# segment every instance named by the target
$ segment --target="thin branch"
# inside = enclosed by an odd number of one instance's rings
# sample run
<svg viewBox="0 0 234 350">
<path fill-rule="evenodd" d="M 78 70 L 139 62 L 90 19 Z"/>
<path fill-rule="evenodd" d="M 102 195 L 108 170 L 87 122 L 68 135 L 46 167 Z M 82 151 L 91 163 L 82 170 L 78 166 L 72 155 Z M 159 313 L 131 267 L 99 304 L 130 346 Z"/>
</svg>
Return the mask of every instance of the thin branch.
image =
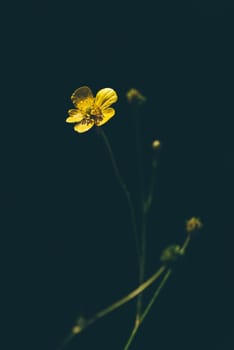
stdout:
<svg viewBox="0 0 234 350">
<path fill-rule="evenodd" d="M 97 313 L 92 317 L 88 320 L 82 319 L 81 323 L 79 318 L 76 324 L 75 324 L 70 333 L 65 339 L 62 344 L 57 350 L 63 350 L 74 337 L 82 332 L 94 323 L 115 310 L 132 300 L 140 294 L 157 280 L 162 274 L 165 270 L 167 268 L 163 265 L 148 279 L 128 294 L 119 300 L 102 310 Z"/>
<path fill-rule="evenodd" d="M 130 211 L 132 225 L 134 237 L 136 248 L 138 258 L 138 262 L 140 265 L 140 248 L 138 235 L 137 228 L 135 211 L 130 193 L 120 173 L 116 160 L 109 141 L 107 136 L 102 128 L 97 128 L 98 131 L 102 137 L 107 148 L 110 158 L 114 171 L 116 177 L 126 197 Z"/>
<path fill-rule="evenodd" d="M 159 295 L 172 273 L 172 268 L 169 268 L 154 293 L 153 296 L 147 305 L 140 318 L 135 324 L 133 329 L 130 335 L 124 348 L 124 350 L 128 350 L 130 347 L 135 337 L 140 326 L 149 312 Z M 180 250 L 184 255 L 190 241 L 190 235 L 188 235 L 185 240 Z"/>
</svg>

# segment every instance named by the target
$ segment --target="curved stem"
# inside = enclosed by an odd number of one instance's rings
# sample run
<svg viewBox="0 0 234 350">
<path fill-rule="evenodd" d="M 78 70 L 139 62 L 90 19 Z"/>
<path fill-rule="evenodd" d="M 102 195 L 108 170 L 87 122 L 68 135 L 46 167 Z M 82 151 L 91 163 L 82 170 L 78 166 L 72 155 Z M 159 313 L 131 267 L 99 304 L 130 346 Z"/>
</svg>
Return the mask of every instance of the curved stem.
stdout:
<svg viewBox="0 0 234 350">
<path fill-rule="evenodd" d="M 158 287 L 155 292 L 152 298 L 143 312 L 138 322 L 136 322 L 131 334 L 124 348 L 124 350 L 128 350 L 130 347 L 133 341 L 140 326 L 150 310 L 157 298 L 164 286 L 171 274 L 172 271 L 173 270 L 169 269 L 168 270 Z"/>
<path fill-rule="evenodd" d="M 186 239 L 180 250 L 182 254 L 184 254 L 187 248 L 189 243 L 190 243 L 191 238 L 192 237 L 188 234 Z"/>
<path fill-rule="evenodd" d="M 140 249 L 140 255 L 139 278 L 139 283 L 143 282 L 145 274 L 146 242 L 146 220 L 145 203 L 144 182 L 142 164 L 142 144 L 141 125 L 141 121 L 138 109 L 134 109 L 133 117 L 135 120 L 135 136 L 137 163 L 138 183 L 139 187 L 140 209 Z M 137 301 L 136 322 L 138 322 L 141 313 L 143 294 L 140 294 Z"/>
<path fill-rule="evenodd" d="M 152 170 L 150 182 L 149 192 L 145 202 L 145 208 L 144 208 L 146 212 L 148 212 L 151 206 L 153 199 L 154 192 L 155 188 L 155 176 L 157 164 L 156 156 L 155 153 L 152 162 Z"/>
<path fill-rule="evenodd" d="M 157 162 L 156 161 L 156 156 L 155 154 L 152 163 L 152 172 L 150 182 L 149 192 L 146 198 L 144 197 L 144 193 L 142 192 L 143 194 L 141 198 L 142 198 L 142 209 L 141 207 L 142 212 L 141 243 L 141 257 L 140 270 L 139 279 L 140 283 L 143 279 L 144 280 L 146 257 L 146 231 L 147 233 L 146 224 L 147 226 L 146 218 L 152 203 L 155 185 L 155 175 Z M 137 312 L 136 321 L 137 323 L 140 318 L 142 303 L 142 295 L 140 295 L 138 299 L 137 308 Z"/>
<path fill-rule="evenodd" d="M 153 283 L 159 278 L 164 271 L 165 271 L 166 267 L 164 265 L 160 267 L 158 271 L 147 280 L 140 285 L 135 289 L 127 295 L 103 310 L 98 313 L 94 316 L 93 320 L 104 316 L 115 310 L 121 306 L 125 304 L 139 295 Z"/>
<path fill-rule="evenodd" d="M 121 175 L 116 161 L 109 141 L 107 136 L 101 127 L 96 129 L 98 130 L 98 131 L 102 137 L 107 148 L 110 158 L 114 171 L 116 177 L 126 197 L 130 211 L 132 225 L 134 237 L 136 248 L 138 258 L 138 262 L 140 265 L 140 250 L 139 241 L 138 237 L 136 220 L 135 211 L 132 200 L 131 196 L 125 183 Z"/>
<path fill-rule="evenodd" d="M 167 268 L 163 265 L 148 279 L 143 283 L 140 285 L 135 289 L 125 296 L 104 309 L 95 314 L 94 316 L 87 320 L 81 318 L 81 323 L 79 318 L 76 324 L 75 324 L 70 333 L 65 339 L 62 344 L 57 350 L 61 350 L 65 348 L 76 335 L 81 333 L 82 332 L 88 327 L 97 321 L 97 320 L 102 318 L 120 307 L 125 304 L 132 300 L 140 294 L 157 280 L 162 274 L 165 270 Z"/>
<path fill-rule="evenodd" d="M 168 270 L 162 280 L 155 292 L 151 300 L 150 301 L 142 314 L 141 319 L 140 318 L 141 324 L 149 312 L 151 308 L 156 300 L 161 291 L 169 278 L 172 272 L 172 269 L 168 269 Z"/>
<path fill-rule="evenodd" d="M 136 322 L 135 323 L 135 324 L 131 334 L 124 348 L 124 350 L 128 350 L 132 343 L 134 339 L 140 325 L 140 321 Z"/>
<path fill-rule="evenodd" d="M 67 346 L 72 340 L 75 336 L 75 333 L 74 332 L 70 332 L 70 334 L 66 337 L 62 343 L 57 349 L 58 350 L 62 350 L 66 348 Z"/>
<path fill-rule="evenodd" d="M 149 302 L 141 315 L 140 319 L 136 322 L 128 340 L 124 348 L 124 350 L 128 350 L 130 347 L 133 341 L 140 326 L 149 312 L 159 295 L 166 283 L 170 276 L 172 272 L 172 268 L 169 268 L 163 278 L 161 282 L 158 286 L 153 295 L 153 296 Z M 191 239 L 189 235 L 188 235 L 185 240 L 181 248 L 181 252 L 184 254 L 186 250 Z"/>
</svg>

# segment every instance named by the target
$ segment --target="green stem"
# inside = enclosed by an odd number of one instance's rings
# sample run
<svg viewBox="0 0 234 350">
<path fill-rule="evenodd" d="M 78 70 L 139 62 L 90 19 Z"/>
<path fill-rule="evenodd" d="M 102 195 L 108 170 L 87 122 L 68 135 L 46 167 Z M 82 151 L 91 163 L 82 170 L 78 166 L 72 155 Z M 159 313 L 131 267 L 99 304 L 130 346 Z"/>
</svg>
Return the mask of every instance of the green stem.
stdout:
<svg viewBox="0 0 234 350">
<path fill-rule="evenodd" d="M 132 343 L 134 339 L 140 325 L 140 321 L 136 322 L 135 323 L 135 324 L 131 334 L 124 348 L 124 350 L 128 350 Z"/>
<path fill-rule="evenodd" d="M 171 274 L 172 270 L 170 269 L 168 269 L 168 270 L 158 287 L 155 292 L 152 298 L 143 312 L 138 322 L 136 322 L 131 334 L 124 348 L 124 350 L 128 350 L 130 347 L 133 341 L 140 326 L 145 318 L 152 307 L 154 303 L 159 295 L 164 286 Z"/>
<path fill-rule="evenodd" d="M 146 248 L 146 220 L 147 214 L 150 208 L 152 203 L 155 185 L 155 172 L 157 163 L 156 162 L 156 157 L 155 154 L 152 163 L 152 172 L 150 182 L 149 192 L 147 198 L 145 199 L 143 194 L 142 197 L 142 225 L 141 230 L 142 228 L 141 234 L 142 232 L 141 239 L 141 258 L 140 269 L 139 279 L 140 283 L 144 278 L 145 270 Z M 138 299 L 137 306 L 137 311 L 136 321 L 137 323 L 140 318 L 142 304 L 142 301 L 143 295 L 141 294 Z"/>
<path fill-rule="evenodd" d="M 105 309 L 98 313 L 94 316 L 95 319 L 100 318 L 112 312 L 121 306 L 125 304 L 139 295 L 153 283 L 159 278 L 164 271 L 165 271 L 166 268 L 163 264 L 156 273 L 143 283 L 140 285 L 126 296 L 121 299 Z"/>
<path fill-rule="evenodd" d="M 133 117 L 135 120 L 135 138 L 136 146 L 137 164 L 138 182 L 139 186 L 140 204 L 140 216 L 141 220 L 140 225 L 141 232 L 140 239 L 140 260 L 139 279 L 139 283 L 143 282 L 145 276 L 146 242 L 146 219 L 144 191 L 144 181 L 142 167 L 142 144 L 141 125 L 141 121 L 138 109 L 134 109 Z M 136 322 L 140 317 L 142 305 L 143 294 L 140 294 L 137 301 Z"/>
<path fill-rule="evenodd" d="M 156 300 L 161 291 L 169 278 L 172 272 L 172 269 L 168 269 L 168 270 L 165 275 L 155 292 L 152 298 L 145 309 L 141 317 L 141 324 L 149 312 Z"/>
<path fill-rule="evenodd" d="M 125 304 L 132 300 L 140 294 L 157 280 L 162 274 L 165 270 L 167 268 L 163 265 L 148 279 L 128 294 L 119 300 L 102 310 L 95 314 L 94 316 L 87 320 L 82 319 L 82 323 L 78 321 L 74 326 L 72 330 L 68 336 L 65 339 L 62 344 L 57 350 L 61 350 L 65 348 L 76 335 L 79 334 L 98 320 L 102 318 L 120 307 Z"/>
<path fill-rule="evenodd" d="M 151 299 L 147 305 L 145 309 L 141 315 L 140 319 L 137 320 L 132 331 L 124 348 L 124 350 L 128 350 L 130 347 L 133 341 L 140 326 L 149 312 L 159 295 L 166 283 L 170 276 L 172 272 L 172 268 L 169 268 L 163 278 L 161 282 L 155 291 L 152 298 Z M 184 254 L 186 250 L 191 239 L 189 235 L 188 235 L 185 240 L 181 248 L 181 252 Z"/>
<path fill-rule="evenodd" d="M 152 170 L 150 182 L 149 192 L 147 198 L 145 202 L 145 211 L 148 212 L 152 204 L 153 198 L 155 187 L 155 176 L 157 164 L 156 156 L 155 153 L 152 162 Z"/>
<path fill-rule="evenodd" d="M 190 243 L 191 237 L 189 234 L 188 234 L 186 239 L 183 245 L 180 250 L 181 250 L 181 251 L 184 255 L 187 248 L 189 243 Z"/>
<path fill-rule="evenodd" d="M 73 332 L 71 332 L 64 340 L 62 344 L 57 348 L 57 350 L 61 350 L 65 349 L 75 336 L 75 333 Z"/>
<path fill-rule="evenodd" d="M 139 283 L 142 283 L 143 279 L 144 281 L 145 271 L 145 266 L 146 248 L 146 220 L 145 213 L 142 213 L 142 218 L 141 237 L 141 253 L 140 262 L 139 279 Z M 136 322 L 140 319 L 142 304 L 143 294 L 140 294 L 137 301 L 137 305 Z"/>
<path fill-rule="evenodd" d="M 110 158 L 114 171 L 116 177 L 126 197 L 128 204 L 130 210 L 131 220 L 133 231 L 136 249 L 137 254 L 138 258 L 138 262 L 140 265 L 140 248 L 137 230 L 135 211 L 132 200 L 131 196 L 125 183 L 121 175 L 116 161 L 109 141 L 107 136 L 102 128 L 101 127 L 96 129 L 98 130 L 98 131 L 102 137 L 107 148 Z"/>
</svg>

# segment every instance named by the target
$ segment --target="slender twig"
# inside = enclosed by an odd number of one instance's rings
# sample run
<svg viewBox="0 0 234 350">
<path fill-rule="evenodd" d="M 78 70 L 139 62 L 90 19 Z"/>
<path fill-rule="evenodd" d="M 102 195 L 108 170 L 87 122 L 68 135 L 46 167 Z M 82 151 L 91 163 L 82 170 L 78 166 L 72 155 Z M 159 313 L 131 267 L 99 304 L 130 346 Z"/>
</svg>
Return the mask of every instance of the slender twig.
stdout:
<svg viewBox="0 0 234 350">
<path fill-rule="evenodd" d="M 185 252 L 187 248 L 189 243 L 190 243 L 191 238 L 192 237 L 188 234 L 186 239 L 180 250 L 182 254 L 185 254 Z"/>
<path fill-rule="evenodd" d="M 139 322 L 136 322 L 131 334 L 124 348 L 124 350 L 128 350 L 130 347 L 133 341 L 140 326 L 150 310 L 157 298 L 164 286 L 171 274 L 172 270 L 170 269 L 168 269 L 164 277 L 159 285 L 156 290 L 152 298 L 143 312 L 140 318 Z"/>
<path fill-rule="evenodd" d="M 121 175 L 113 152 L 109 141 L 107 136 L 104 131 L 103 128 L 99 127 L 101 128 L 97 128 L 98 131 L 102 137 L 107 148 L 110 158 L 114 171 L 116 177 L 126 197 L 130 211 L 132 225 L 134 237 L 136 248 L 138 258 L 138 262 L 140 265 L 140 247 L 137 229 L 136 218 L 135 210 L 133 204 L 131 196 L 125 183 Z"/>
<path fill-rule="evenodd" d="M 57 349 L 58 350 L 62 350 L 66 348 L 71 341 L 72 341 L 76 334 L 74 332 L 70 332 L 70 334 L 64 339 L 62 343 Z"/>
<path fill-rule="evenodd" d="M 139 187 L 140 209 L 140 260 L 139 279 L 139 283 L 143 282 L 145 274 L 146 244 L 146 213 L 144 209 L 145 207 L 144 179 L 143 177 L 142 154 L 142 139 L 141 124 L 141 120 L 138 108 L 134 108 L 133 113 L 133 117 L 135 121 L 135 137 L 136 149 L 137 163 L 138 183 Z M 143 294 L 140 294 L 137 301 L 136 322 L 138 322 L 141 313 Z"/>
<path fill-rule="evenodd" d="M 156 300 L 162 289 L 166 283 L 170 276 L 172 272 L 172 269 L 168 269 L 160 284 L 156 290 L 152 298 L 145 309 L 141 316 L 141 320 L 140 318 L 141 324 L 149 312 L 151 308 Z"/>
<path fill-rule="evenodd" d="M 142 218 L 141 237 L 141 253 L 140 262 L 139 279 L 139 283 L 142 283 L 143 279 L 144 281 L 145 272 L 145 268 L 146 250 L 146 220 L 145 213 L 143 213 Z M 136 319 L 136 323 L 140 319 L 141 311 L 142 308 L 143 294 L 140 294 L 137 301 L 137 306 Z"/>
<path fill-rule="evenodd" d="M 139 113 L 137 109 L 134 109 L 134 113 L 133 117 L 135 120 L 135 136 L 137 163 L 138 182 L 139 186 L 140 204 L 141 214 L 143 214 L 144 202 L 145 198 L 143 197 L 145 196 L 144 189 L 144 182 L 142 162 L 142 140 L 141 123 L 141 119 Z"/>
<path fill-rule="evenodd" d="M 135 289 L 125 296 L 104 309 L 95 314 L 94 316 L 87 320 L 82 319 L 82 323 L 77 322 L 72 329 L 70 333 L 65 339 L 62 344 L 57 350 L 61 350 L 65 348 L 76 335 L 79 334 L 98 320 L 102 318 L 132 300 L 140 294 L 157 280 L 162 274 L 165 270 L 166 268 L 163 264 L 152 276 L 143 283 L 140 285 Z"/>
<path fill-rule="evenodd" d="M 149 190 L 148 195 L 145 201 L 145 205 L 144 209 L 147 213 L 148 212 L 152 204 L 154 192 L 155 190 L 155 184 L 156 172 L 157 164 L 156 155 L 155 153 L 152 162 L 152 166 L 150 182 Z"/>
<path fill-rule="evenodd" d="M 124 348 L 124 350 L 128 350 L 132 343 L 134 339 L 140 325 L 140 319 L 137 323 L 136 321 L 135 324 L 130 336 Z"/>
<path fill-rule="evenodd" d="M 165 271 L 166 267 L 164 265 L 160 267 L 157 272 L 139 286 L 127 295 L 121 299 L 105 309 L 99 312 L 94 316 L 93 320 L 95 319 L 101 318 L 105 316 L 111 312 L 115 310 L 128 302 L 133 299 L 140 294 L 146 289 L 159 278 L 164 271 Z"/>
<path fill-rule="evenodd" d="M 162 265 L 151 277 L 141 284 L 135 289 L 125 296 L 104 309 L 95 314 L 94 316 L 87 320 L 83 320 L 82 324 L 76 323 L 70 333 L 64 340 L 63 342 L 57 350 L 63 350 L 72 340 L 75 336 L 81 333 L 98 320 L 102 318 L 132 300 L 139 295 L 156 281 L 166 270 L 166 266 Z M 142 313 L 140 318 L 136 319 L 135 325 L 125 346 L 123 350 L 128 350 L 130 347 L 133 341 L 140 326 L 152 307 L 163 288 L 170 276 L 172 272 L 172 268 L 167 270 L 167 271 L 161 282 L 155 291 L 153 296 Z M 191 238 L 189 234 L 181 248 L 181 252 L 184 254 L 187 248 Z"/>
<path fill-rule="evenodd" d="M 128 350 L 130 347 L 135 337 L 140 326 L 149 312 L 159 295 L 169 278 L 171 274 L 173 269 L 169 267 L 161 282 L 156 289 L 152 297 L 144 310 L 141 315 L 140 319 L 136 322 L 124 348 L 124 350 Z M 182 254 L 184 254 L 186 250 L 191 239 L 192 238 L 188 235 L 185 240 L 180 250 Z"/>
<path fill-rule="evenodd" d="M 140 274 L 139 279 L 140 283 L 143 279 L 144 280 L 146 257 L 146 238 L 147 226 L 147 222 L 146 218 L 152 203 L 153 199 L 155 184 L 155 180 L 156 164 L 157 166 L 156 160 L 156 156 L 155 154 L 152 163 L 152 172 L 150 182 L 149 192 L 147 197 L 142 196 L 142 212 L 141 243 L 141 253 Z M 143 295 L 141 294 L 138 299 L 137 307 L 137 311 L 136 322 L 137 324 L 139 321 L 141 312 L 142 302 Z"/>
</svg>

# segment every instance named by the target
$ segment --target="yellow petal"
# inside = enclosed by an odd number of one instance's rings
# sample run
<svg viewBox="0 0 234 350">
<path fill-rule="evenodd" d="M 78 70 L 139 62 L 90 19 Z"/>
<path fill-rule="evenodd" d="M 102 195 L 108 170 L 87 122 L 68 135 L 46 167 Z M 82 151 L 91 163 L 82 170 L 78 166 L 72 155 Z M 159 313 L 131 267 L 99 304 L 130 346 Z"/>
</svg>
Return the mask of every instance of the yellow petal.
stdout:
<svg viewBox="0 0 234 350">
<path fill-rule="evenodd" d="M 87 108 L 91 107 L 93 105 L 94 99 L 93 94 L 90 88 L 86 86 L 82 87 L 81 87 L 75 90 L 71 97 L 71 99 L 74 105 L 82 111 L 84 111 L 85 112 Z"/>
<path fill-rule="evenodd" d="M 104 124 L 115 115 L 115 110 L 112 108 L 108 108 L 102 111 L 102 115 L 103 119 L 99 122 L 98 121 L 97 126 L 100 126 Z"/>
<path fill-rule="evenodd" d="M 95 121 L 91 120 L 87 123 L 79 123 L 74 126 L 74 130 L 79 133 L 83 133 L 87 131 L 93 127 L 94 123 L 94 122 Z"/>
<path fill-rule="evenodd" d="M 70 109 L 68 112 L 69 116 L 66 120 L 67 123 L 76 123 L 81 121 L 84 117 L 83 113 L 80 111 L 76 109 Z"/>
<path fill-rule="evenodd" d="M 102 109 L 106 109 L 108 107 L 112 104 L 116 102 L 118 98 L 117 94 L 113 89 L 109 88 L 103 88 L 105 89 L 101 89 L 97 94 L 95 100 L 95 104 Z"/>
</svg>

